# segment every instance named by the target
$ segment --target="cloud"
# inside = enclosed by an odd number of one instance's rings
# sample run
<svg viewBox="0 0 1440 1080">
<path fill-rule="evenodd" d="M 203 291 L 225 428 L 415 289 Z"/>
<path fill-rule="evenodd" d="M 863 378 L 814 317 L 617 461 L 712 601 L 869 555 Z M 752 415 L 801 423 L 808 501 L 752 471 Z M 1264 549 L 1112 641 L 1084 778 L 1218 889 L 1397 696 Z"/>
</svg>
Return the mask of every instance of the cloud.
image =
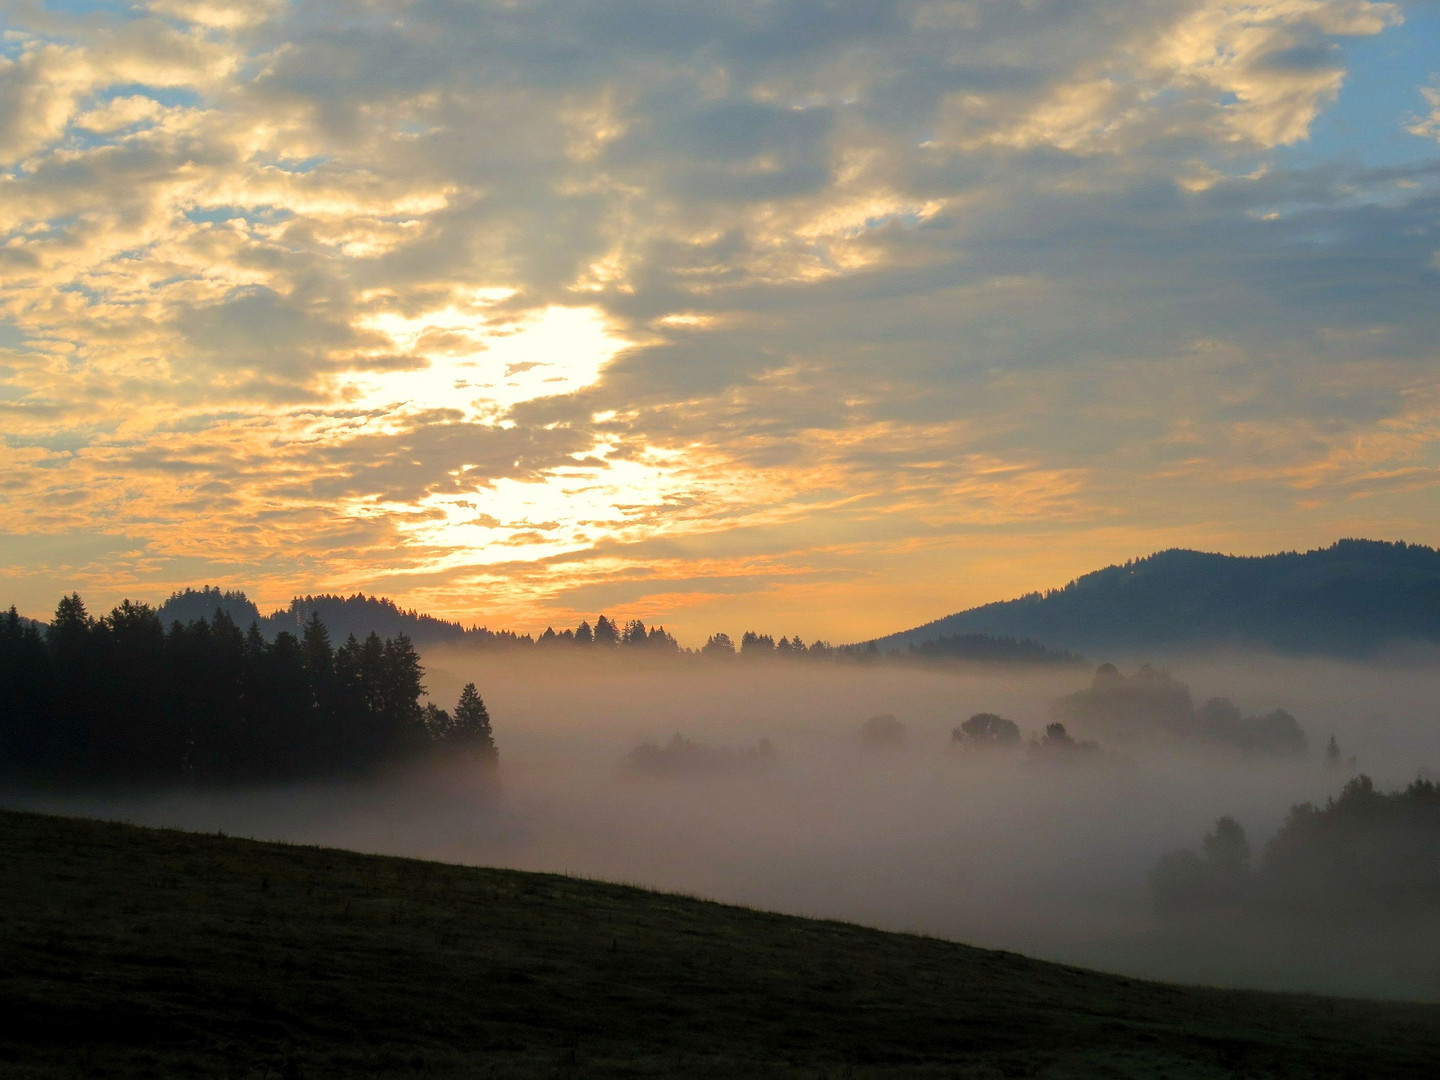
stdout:
<svg viewBox="0 0 1440 1080">
<path fill-rule="evenodd" d="M 1431 111 L 1427 117 L 1419 118 L 1406 129 L 1412 134 L 1425 138 L 1440 140 L 1440 85 L 1421 88 L 1421 93 Z"/>
<path fill-rule="evenodd" d="M 0 527 L 25 537 L 103 527 L 146 539 L 147 562 L 110 579 L 170 585 L 197 569 L 261 576 L 278 590 L 443 580 L 426 595 L 467 618 L 478 601 L 514 612 L 646 578 L 649 543 L 680 545 L 663 573 L 677 581 L 767 579 L 754 557 L 903 579 L 909 551 L 1001 529 L 1142 530 L 1147 504 L 1227 537 L 1246 514 L 1284 531 L 1275 491 L 1303 490 L 1310 505 L 1340 507 L 1366 475 L 1423 476 L 1432 447 L 1436 169 L 1429 159 L 1370 169 L 1338 156 L 1301 166 L 1284 149 L 1307 139 L 1346 83 L 1345 38 L 1408 32 L 1395 5 L 1352 0 L 977 4 L 955 2 L 711 5 L 684 0 L 646 8 L 595 0 L 527 4 L 162 2 L 114 14 L 20 8 L 0 58 L 0 311 L 19 336 L 0 367 L 6 443 L 19 457 Z M 1429 526 L 1396 499 L 1387 519 Z"/>
</svg>

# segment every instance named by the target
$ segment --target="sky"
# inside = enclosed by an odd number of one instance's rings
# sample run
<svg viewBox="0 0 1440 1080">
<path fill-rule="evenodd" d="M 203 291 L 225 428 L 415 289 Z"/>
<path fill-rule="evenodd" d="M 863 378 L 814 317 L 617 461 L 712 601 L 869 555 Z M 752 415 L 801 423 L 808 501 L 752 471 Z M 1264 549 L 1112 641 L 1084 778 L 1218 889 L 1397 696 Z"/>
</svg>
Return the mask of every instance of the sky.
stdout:
<svg viewBox="0 0 1440 1080">
<path fill-rule="evenodd" d="M 1436 544 L 1440 530 L 1440 2 L 1345 0 L 734 0 L 446 0 L 2 1 L 0 30 L 0 603 L 41 618 L 72 588 L 97 609 L 195 584 L 242 588 L 266 610 L 301 592 L 368 592 L 463 621 L 532 632 L 606 614 L 664 624 L 692 647 L 720 629 L 860 641 L 1173 545 L 1256 555 L 1358 536 Z"/>
</svg>

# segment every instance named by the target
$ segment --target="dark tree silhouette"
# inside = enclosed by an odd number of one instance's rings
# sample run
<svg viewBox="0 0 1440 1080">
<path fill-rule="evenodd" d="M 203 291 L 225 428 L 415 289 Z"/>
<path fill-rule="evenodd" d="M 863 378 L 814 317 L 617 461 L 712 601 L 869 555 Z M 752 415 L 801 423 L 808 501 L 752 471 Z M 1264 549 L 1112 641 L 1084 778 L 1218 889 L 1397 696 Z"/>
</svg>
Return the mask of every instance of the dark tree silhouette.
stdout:
<svg viewBox="0 0 1440 1080">
<path fill-rule="evenodd" d="M 1204 858 L 1192 851 L 1171 853 L 1159 861 L 1149 877 L 1158 907 L 1170 910 L 1230 904 L 1256 915 L 1335 922 L 1405 925 L 1409 919 L 1433 920 L 1440 911 L 1440 785 L 1419 779 L 1401 791 L 1379 793 L 1368 776 L 1357 776 L 1321 808 L 1309 803 L 1292 806 L 1283 826 L 1265 848 L 1259 871 L 1250 870 L 1250 850 L 1241 827 L 1231 818 L 1223 816 L 1203 842 Z"/>
<path fill-rule="evenodd" d="M 773 656 L 775 650 L 775 641 L 770 635 L 761 635 L 751 631 L 746 631 L 742 636 L 740 647 L 740 654 L 747 659 Z"/>
<path fill-rule="evenodd" d="M 993 713 L 983 712 L 973 715 L 952 731 L 952 742 L 969 746 L 986 747 L 1019 745 L 1022 735 L 1017 725 L 1012 721 Z"/>
<path fill-rule="evenodd" d="M 20 617 L 13 605 L 0 619 L 0 776 L 17 777 L 33 773 L 41 766 L 49 749 L 55 693 L 50 655 L 37 625 Z"/>
<path fill-rule="evenodd" d="M 1058 761 L 1072 761 L 1098 756 L 1099 746 L 1093 741 L 1076 741 L 1061 723 L 1053 722 L 1047 725 L 1043 736 L 1039 739 L 1031 742 L 1029 750 L 1032 755 L 1040 758 Z"/>
<path fill-rule="evenodd" d="M 498 751 L 494 742 L 489 713 L 472 681 L 464 686 L 454 712 L 453 720 L 447 740 L 449 744 L 457 748 L 476 752 L 493 761 L 498 760 Z"/>
<path fill-rule="evenodd" d="M 706 644 L 701 651 L 703 655 L 711 657 L 727 657 L 734 656 L 736 651 L 733 643 L 729 636 L 722 632 L 710 636 Z"/>
<path fill-rule="evenodd" d="M 1243 829 L 1233 817 L 1223 815 L 1202 841 L 1203 857 L 1190 848 L 1162 856 L 1150 873 L 1149 882 L 1157 909 L 1163 912 L 1186 912 L 1224 904 L 1241 904 L 1251 900 L 1254 890 L 1254 877 L 1250 865 L 1251 850 Z"/>
<path fill-rule="evenodd" d="M 404 634 L 384 642 L 372 633 L 362 645 L 351 636 L 336 654 L 330 650 L 328 631 L 316 615 L 305 624 L 302 640 L 285 630 L 268 642 L 256 621 L 243 633 L 223 608 L 187 623 L 173 621 L 167 631 L 150 607 L 126 600 L 99 621 L 91 618 L 78 594 L 63 597 L 44 636 L 12 610 L 0 617 L 0 776 L 30 784 L 111 787 L 268 783 L 372 767 L 381 761 L 418 752 L 430 744 L 419 657 Z"/>
<path fill-rule="evenodd" d="M 618 644 L 620 636 L 615 624 L 602 614 L 597 619 L 594 630 L 594 645 L 602 647 L 610 647 Z"/>
<path fill-rule="evenodd" d="M 1342 762 L 1342 755 L 1337 742 L 1336 737 L 1332 734 L 1329 738 L 1325 753 L 1327 766 L 1332 769 L 1338 768 Z"/>
<path fill-rule="evenodd" d="M 1227 815 L 1218 819 L 1212 832 L 1203 837 L 1202 846 L 1206 861 L 1218 871 L 1229 873 L 1242 873 L 1248 871 L 1251 854 L 1250 847 L 1243 828 L 1234 818 Z"/>
</svg>

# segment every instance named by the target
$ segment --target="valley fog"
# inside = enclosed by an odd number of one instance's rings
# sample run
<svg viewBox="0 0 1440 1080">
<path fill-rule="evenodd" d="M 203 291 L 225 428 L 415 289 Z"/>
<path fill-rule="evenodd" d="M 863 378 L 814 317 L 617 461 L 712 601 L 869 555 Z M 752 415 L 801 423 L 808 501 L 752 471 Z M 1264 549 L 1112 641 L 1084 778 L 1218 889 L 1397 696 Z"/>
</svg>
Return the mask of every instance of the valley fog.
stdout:
<svg viewBox="0 0 1440 1080">
<path fill-rule="evenodd" d="M 1287 709 L 1308 735 L 1309 751 L 1290 758 L 1171 738 L 1120 739 L 1076 726 L 1070 734 L 1099 742 L 1100 752 L 1066 761 L 1010 747 L 952 746 L 952 730 L 976 712 L 997 713 L 1016 722 L 1026 742 L 1044 732 L 1054 700 L 1090 684 L 1087 669 L 930 670 L 882 665 L 742 661 L 652 666 L 431 649 L 424 657 L 431 700 L 452 708 L 464 682 L 476 682 L 492 717 L 501 766 L 493 773 L 456 761 L 411 766 L 375 779 L 218 794 L 112 798 L 11 797 L 9 805 L 300 843 L 601 878 L 796 914 L 842 919 L 1145 976 L 1236 985 L 1411 997 L 1440 997 L 1440 973 L 1423 957 L 1397 958 L 1397 942 L 1295 943 L 1283 932 L 1213 950 L 1177 939 L 1157 920 L 1146 876 L 1162 854 L 1197 844 L 1222 813 L 1243 824 L 1257 857 L 1295 802 L 1324 802 L 1360 771 L 1389 791 L 1440 765 L 1434 665 L 1356 665 L 1262 657 L 1198 657 L 1165 665 L 1203 701 L 1223 694 L 1248 714 Z M 899 742 L 864 741 L 862 724 L 887 713 L 905 727 Z M 648 742 L 661 766 L 646 769 L 632 751 Z M 1329 766 L 1324 750 L 1333 734 L 1345 760 Z"/>
</svg>

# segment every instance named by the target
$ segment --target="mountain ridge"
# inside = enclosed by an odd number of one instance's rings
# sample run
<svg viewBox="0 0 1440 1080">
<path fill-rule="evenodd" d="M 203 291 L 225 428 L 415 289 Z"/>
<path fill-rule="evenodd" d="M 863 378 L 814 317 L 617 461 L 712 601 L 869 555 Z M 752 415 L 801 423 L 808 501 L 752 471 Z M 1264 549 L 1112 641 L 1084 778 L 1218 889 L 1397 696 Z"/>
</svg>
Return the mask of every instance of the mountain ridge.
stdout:
<svg viewBox="0 0 1440 1080">
<path fill-rule="evenodd" d="M 1405 642 L 1440 643 L 1440 552 L 1422 544 L 1345 538 L 1323 548 L 1244 557 L 1175 547 L 1082 575 L 1061 588 L 979 606 L 874 640 L 880 650 L 904 650 L 948 634 L 977 633 L 1026 638 L 1057 648 L 1089 653 L 1153 654 L 1214 647 L 1258 647 L 1289 654 L 1366 656 Z"/>
</svg>

